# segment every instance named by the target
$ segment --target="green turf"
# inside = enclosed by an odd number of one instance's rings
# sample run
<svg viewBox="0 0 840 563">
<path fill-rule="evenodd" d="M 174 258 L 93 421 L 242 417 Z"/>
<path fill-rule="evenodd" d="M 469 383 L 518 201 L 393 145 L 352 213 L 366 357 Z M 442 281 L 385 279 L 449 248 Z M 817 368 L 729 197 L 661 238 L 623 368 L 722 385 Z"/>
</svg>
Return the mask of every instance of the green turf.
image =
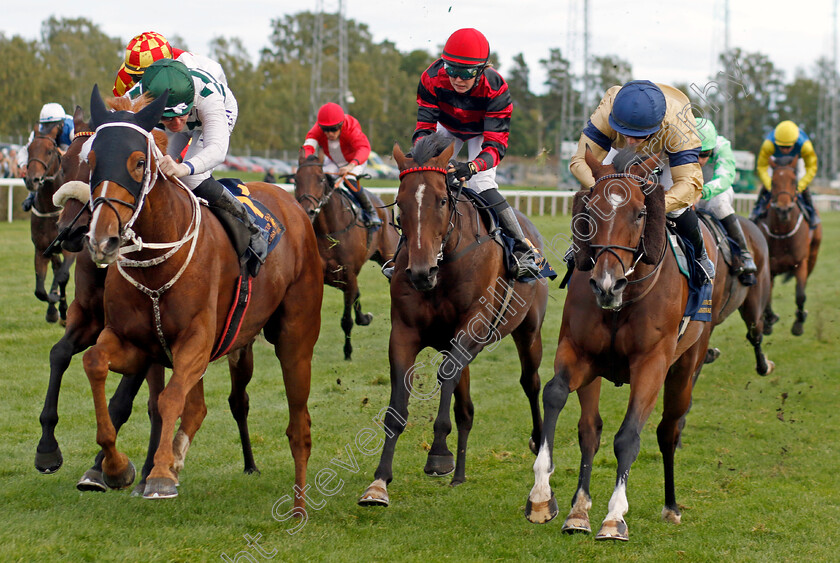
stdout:
<svg viewBox="0 0 840 563">
<path fill-rule="evenodd" d="M 340 326 L 341 293 L 327 287 L 310 397 L 313 443 L 308 482 L 327 467 L 336 470 L 342 488 L 329 498 L 312 488 L 308 519 L 296 534 L 286 533 L 295 523 L 272 518 L 272 507 L 292 491 L 293 469 L 286 436 L 287 408 L 278 364 L 265 341 L 257 342 L 255 377 L 251 384 L 251 430 L 260 476 L 243 474 L 237 429 L 226 404 L 229 385 L 225 361 L 212 364 L 205 381 L 209 414 L 190 451 L 177 500 L 149 501 L 129 497 L 128 492 L 80 493 L 73 487 L 97 451 L 92 401 L 79 354 L 64 377 L 57 434 L 66 462 L 57 475 L 39 475 L 32 464 L 40 430 L 38 419 L 47 383 L 49 349 L 62 333 L 61 327 L 44 323 L 45 307 L 33 297 L 32 252 L 27 223 L 0 224 L 0 299 L 4 312 L 0 321 L 0 547 L 0 561 L 219 561 L 223 553 L 231 559 L 246 550 L 257 562 L 264 559 L 243 537 L 260 535 L 259 545 L 273 560 L 382 561 L 492 560 L 765 561 L 836 560 L 840 543 L 840 493 L 837 486 L 838 375 L 838 268 L 840 214 L 825 214 L 825 244 L 808 289 L 810 315 L 801 338 L 791 336 L 795 290 L 791 283 L 775 287 L 774 302 L 782 320 L 764 348 L 778 370 L 766 379 L 755 375 L 752 349 L 744 338 L 746 330 L 737 314 L 716 330 L 711 342 L 723 350 L 722 358 L 702 371 L 676 463 L 677 497 L 683 509 L 683 525 L 666 524 L 659 518 L 663 502 L 662 466 L 654 431 L 661 411 L 657 407 L 647 424 L 629 482 L 629 544 L 596 543 L 591 536 L 566 536 L 559 531 L 578 476 L 577 401 L 573 396 L 559 418 L 552 483 L 562 510 L 558 521 L 532 526 L 522 513 L 533 479 L 533 456 L 528 450 L 529 418 L 527 404 L 518 383 L 518 363 L 511 339 L 477 358 L 472 367 L 472 392 L 476 410 L 467 463 L 467 483 L 455 488 L 422 473 L 437 402 L 411 401 L 409 425 L 397 448 L 389 509 L 361 508 L 355 502 L 371 480 L 379 455 L 361 455 L 352 440 L 388 402 L 388 285 L 374 264 L 366 265 L 361 280 L 363 310 L 376 314 L 370 327 L 354 327 L 354 360 L 344 362 Z M 603 386 L 604 433 L 592 474 L 593 527 L 605 516 L 615 477 L 612 441 L 623 416 L 629 389 Z M 144 388 L 117 445 L 141 466 L 148 432 Z M 565 291 L 551 285 L 548 316 L 544 328 L 543 384 L 550 378 Z M 542 217 L 535 221 L 547 239 L 567 230 L 568 217 Z M 354 452 L 358 473 L 348 468 L 347 447 Z M 117 375 L 111 375 L 108 394 L 116 387 Z M 277 515 L 291 505 L 280 501 Z M 549 255 L 557 268 L 560 257 Z"/>
</svg>

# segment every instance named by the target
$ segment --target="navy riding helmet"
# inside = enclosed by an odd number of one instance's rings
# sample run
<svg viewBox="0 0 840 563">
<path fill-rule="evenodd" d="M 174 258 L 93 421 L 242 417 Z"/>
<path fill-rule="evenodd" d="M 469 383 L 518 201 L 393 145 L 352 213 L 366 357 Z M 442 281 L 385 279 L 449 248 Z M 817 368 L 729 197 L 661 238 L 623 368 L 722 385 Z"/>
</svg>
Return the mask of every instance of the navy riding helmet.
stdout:
<svg viewBox="0 0 840 563">
<path fill-rule="evenodd" d="M 652 134 L 659 130 L 666 113 L 666 101 L 663 93 L 659 87 L 647 80 L 636 80 L 625 83 L 615 97 L 609 119 L 610 126 L 616 131 L 627 136 L 642 137 Z"/>
</svg>

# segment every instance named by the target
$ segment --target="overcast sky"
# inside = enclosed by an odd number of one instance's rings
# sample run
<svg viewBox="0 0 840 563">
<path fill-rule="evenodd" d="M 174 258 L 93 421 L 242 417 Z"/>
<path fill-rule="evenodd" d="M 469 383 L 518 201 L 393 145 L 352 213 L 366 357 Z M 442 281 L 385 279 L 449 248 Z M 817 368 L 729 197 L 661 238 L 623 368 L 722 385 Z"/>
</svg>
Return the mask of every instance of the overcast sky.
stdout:
<svg viewBox="0 0 840 563">
<path fill-rule="evenodd" d="M 476 27 L 487 36 L 493 51 L 498 53 L 503 77 L 517 53 L 523 53 L 531 71 L 531 90 L 542 94 L 544 77 L 538 61 L 556 46 L 581 69 L 584 0 L 344 0 L 346 17 L 368 25 L 375 41 L 390 40 L 403 52 L 420 48 L 436 54 L 450 33 L 461 27 Z M 166 36 L 180 35 L 191 50 L 204 55 L 213 36 L 240 37 L 255 61 L 261 48 L 268 45 L 272 19 L 317 8 L 315 0 L 180 0 L 164 4 L 93 0 L 50 1 L 28 0 L 3 3 L 0 29 L 7 37 L 19 35 L 32 40 L 40 37 L 40 24 L 51 15 L 61 18 L 85 17 L 98 25 L 105 34 L 126 40 L 144 31 L 155 30 Z M 716 56 L 724 44 L 724 0 L 589 0 L 590 55 L 616 55 L 632 63 L 634 78 L 666 83 L 696 83 L 703 86 L 716 71 Z M 791 79 L 797 66 L 809 70 L 819 57 L 832 55 L 833 0 L 804 0 L 798 3 L 778 0 L 730 0 L 730 46 L 763 53 Z M 323 0 L 325 12 L 337 12 L 338 0 Z M 166 5 L 165 9 L 154 11 L 149 8 Z"/>
</svg>

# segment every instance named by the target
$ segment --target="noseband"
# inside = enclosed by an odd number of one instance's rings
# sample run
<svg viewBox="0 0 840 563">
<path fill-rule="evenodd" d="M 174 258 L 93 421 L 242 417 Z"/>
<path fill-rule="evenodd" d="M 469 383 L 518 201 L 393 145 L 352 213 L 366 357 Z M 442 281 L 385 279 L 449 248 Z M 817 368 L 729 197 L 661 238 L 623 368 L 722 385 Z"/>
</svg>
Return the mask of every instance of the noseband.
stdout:
<svg viewBox="0 0 840 563">
<path fill-rule="evenodd" d="M 34 162 L 41 164 L 44 168 L 44 174 L 39 178 L 33 180 L 34 182 L 42 185 L 48 182 L 54 181 L 60 170 L 61 156 L 56 141 L 52 136 L 39 133 L 33 139 L 47 139 L 52 143 L 52 147 L 48 163 L 38 158 L 29 157 L 27 163 L 27 170 L 29 170 L 29 165 Z M 56 172 L 51 176 L 47 176 L 54 163 L 56 164 Z"/>
</svg>

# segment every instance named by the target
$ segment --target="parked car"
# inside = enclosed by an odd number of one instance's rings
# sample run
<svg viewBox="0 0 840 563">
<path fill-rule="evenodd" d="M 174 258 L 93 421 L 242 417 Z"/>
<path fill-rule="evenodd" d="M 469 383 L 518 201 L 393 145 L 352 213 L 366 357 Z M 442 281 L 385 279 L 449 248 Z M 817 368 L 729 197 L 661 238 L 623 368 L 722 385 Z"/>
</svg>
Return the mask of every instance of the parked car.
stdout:
<svg viewBox="0 0 840 563">
<path fill-rule="evenodd" d="M 399 169 L 396 167 L 385 163 L 381 156 L 377 152 L 371 151 L 367 164 L 367 170 L 374 178 L 393 179 L 398 179 L 399 175 Z"/>
</svg>

